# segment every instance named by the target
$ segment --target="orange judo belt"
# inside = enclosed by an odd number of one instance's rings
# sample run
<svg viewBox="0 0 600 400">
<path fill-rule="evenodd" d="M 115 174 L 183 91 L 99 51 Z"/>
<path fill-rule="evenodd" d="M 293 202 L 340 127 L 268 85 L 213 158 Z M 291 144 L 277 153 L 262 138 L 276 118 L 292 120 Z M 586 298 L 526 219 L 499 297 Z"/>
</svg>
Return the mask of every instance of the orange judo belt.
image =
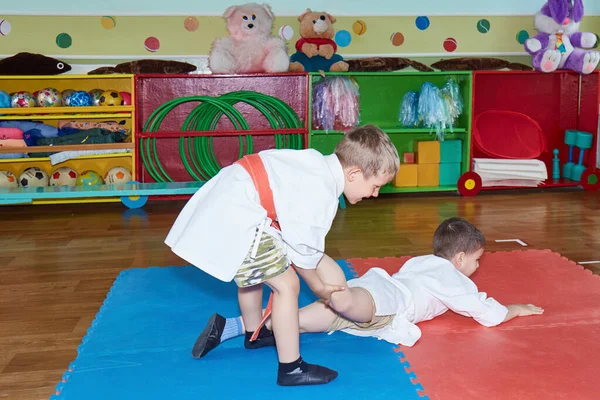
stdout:
<svg viewBox="0 0 600 400">
<path fill-rule="evenodd" d="M 248 154 L 235 163 L 240 165 L 249 173 L 258 192 L 261 205 L 267 212 L 267 216 L 272 221 L 271 226 L 278 230 L 281 230 L 277 218 L 274 204 L 273 195 L 268 179 L 268 175 L 261 158 L 258 154 Z M 263 317 L 250 339 L 250 341 L 256 340 L 260 330 L 270 315 L 272 310 L 273 292 L 271 292 Z M 260 241 L 260 238 L 255 239 Z"/>
</svg>

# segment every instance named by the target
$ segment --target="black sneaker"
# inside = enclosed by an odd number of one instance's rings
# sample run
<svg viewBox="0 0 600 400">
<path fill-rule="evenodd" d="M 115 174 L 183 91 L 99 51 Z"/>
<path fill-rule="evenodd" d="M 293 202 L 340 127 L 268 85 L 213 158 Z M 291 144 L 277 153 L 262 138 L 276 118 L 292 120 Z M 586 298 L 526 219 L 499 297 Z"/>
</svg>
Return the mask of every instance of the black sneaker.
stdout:
<svg viewBox="0 0 600 400">
<path fill-rule="evenodd" d="M 197 339 L 192 350 L 192 356 L 197 359 L 202 357 L 219 345 L 221 341 L 221 337 L 227 320 L 222 316 L 218 314 L 213 314 L 209 319 L 207 325 Z"/>
<path fill-rule="evenodd" d="M 269 346 L 275 346 L 276 342 L 275 341 L 274 333 L 265 326 L 262 326 L 260 331 L 255 341 L 250 341 L 253 332 L 246 332 L 244 343 L 245 349 L 256 349 Z"/>
<path fill-rule="evenodd" d="M 298 368 L 295 370 L 288 373 L 278 372 L 277 384 L 281 386 L 291 386 L 314 385 L 319 385 L 326 384 L 334 380 L 338 376 L 338 372 L 325 367 L 313 364 L 304 363 L 304 368 L 302 369 Z"/>
</svg>

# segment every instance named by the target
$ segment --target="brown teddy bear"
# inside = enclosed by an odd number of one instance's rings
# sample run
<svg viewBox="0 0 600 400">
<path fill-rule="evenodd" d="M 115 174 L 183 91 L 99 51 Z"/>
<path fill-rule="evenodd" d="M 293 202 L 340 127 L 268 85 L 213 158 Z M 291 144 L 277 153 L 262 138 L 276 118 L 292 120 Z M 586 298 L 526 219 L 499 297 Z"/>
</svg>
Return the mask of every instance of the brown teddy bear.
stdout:
<svg viewBox="0 0 600 400">
<path fill-rule="evenodd" d="M 325 12 L 317 12 L 307 9 L 298 19 L 300 22 L 300 34 L 301 38 L 296 42 L 296 52 L 290 58 L 290 65 L 289 70 L 293 72 L 311 72 L 320 71 L 331 72 L 348 71 L 348 64 L 343 61 L 343 56 L 336 54 L 337 46 L 333 39 L 334 35 L 334 30 L 333 25 L 336 21 L 335 17 Z"/>
</svg>

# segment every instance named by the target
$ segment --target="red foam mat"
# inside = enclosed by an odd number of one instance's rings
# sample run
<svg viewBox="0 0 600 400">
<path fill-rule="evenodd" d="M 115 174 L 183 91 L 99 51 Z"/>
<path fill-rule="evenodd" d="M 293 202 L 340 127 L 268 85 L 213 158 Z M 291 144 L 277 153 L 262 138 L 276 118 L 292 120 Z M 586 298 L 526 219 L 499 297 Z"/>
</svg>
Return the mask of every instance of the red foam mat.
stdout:
<svg viewBox="0 0 600 400">
<path fill-rule="evenodd" d="M 573 262 L 550 250 L 531 250 L 527 251 L 485 253 L 480 262 L 480 269 L 471 277 L 480 289 L 504 304 L 519 303 L 531 303 L 544 307 L 545 313 L 540 316 L 519 317 L 493 328 L 485 328 L 471 319 L 449 312 L 433 320 L 419 323 L 423 336 L 412 348 L 400 346 L 398 350 L 400 360 L 408 363 L 430 399 L 563 399 L 594 400 L 599 398 L 597 384 L 600 368 L 600 278 Z M 381 267 L 391 273 L 396 272 L 409 257 L 396 258 L 348 259 L 350 265 L 360 277 L 371 267 Z"/>
</svg>

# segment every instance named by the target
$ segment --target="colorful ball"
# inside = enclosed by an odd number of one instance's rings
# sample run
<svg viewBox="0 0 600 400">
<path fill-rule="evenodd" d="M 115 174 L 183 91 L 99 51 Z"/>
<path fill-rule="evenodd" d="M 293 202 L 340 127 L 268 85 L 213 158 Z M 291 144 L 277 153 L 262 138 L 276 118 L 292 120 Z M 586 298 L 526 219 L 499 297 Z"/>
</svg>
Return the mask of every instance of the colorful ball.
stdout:
<svg viewBox="0 0 600 400">
<path fill-rule="evenodd" d="M 58 107 L 62 106 L 62 94 L 57 89 L 53 88 L 44 88 L 37 92 L 36 99 L 36 103 L 38 107 Z"/>
<path fill-rule="evenodd" d="M 51 186 L 72 186 L 76 185 L 78 175 L 76 171 L 69 167 L 60 167 L 52 172 L 49 182 Z"/>
<path fill-rule="evenodd" d="M 88 92 L 92 99 L 92 105 L 95 106 L 99 106 L 100 104 L 100 98 L 104 92 L 104 90 L 100 89 L 93 89 Z"/>
<path fill-rule="evenodd" d="M 280 38 L 287 41 L 291 39 L 292 39 L 293 35 L 294 35 L 294 31 L 292 27 L 288 25 L 283 25 L 279 28 L 278 33 Z"/>
<path fill-rule="evenodd" d="M 430 25 L 430 21 L 428 17 L 426 16 L 420 16 L 416 18 L 415 23 L 416 27 L 420 30 L 427 30 Z"/>
<path fill-rule="evenodd" d="M 62 100 L 63 106 L 71 106 L 71 98 L 73 93 L 75 93 L 75 90 L 71 89 L 67 89 L 62 92 Z"/>
<path fill-rule="evenodd" d="M 10 171 L 6 170 L 2 170 L 1 172 L 0 170 L 0 187 L 7 188 L 14 188 L 19 186 L 17 178 Z"/>
<path fill-rule="evenodd" d="M 149 37 L 145 39 L 144 44 L 145 49 L 150 52 L 156 52 L 159 50 L 160 46 L 160 40 L 155 37 Z"/>
<path fill-rule="evenodd" d="M 132 181 L 132 175 L 130 170 L 121 166 L 117 166 L 110 169 L 105 175 L 104 179 L 107 184 L 123 184 Z"/>
<path fill-rule="evenodd" d="M 115 90 L 107 90 L 102 93 L 99 100 L 99 106 L 123 106 L 123 98 L 119 92 Z"/>
<path fill-rule="evenodd" d="M 390 37 L 390 41 L 393 46 L 400 46 L 404 43 L 405 39 L 402 33 L 398 32 L 394 32 Z"/>
<path fill-rule="evenodd" d="M 19 182 L 22 188 L 32 187 L 41 187 L 48 186 L 49 182 L 49 178 L 45 171 L 37 167 L 30 167 L 25 170 L 21 173 L 19 177 Z"/>
<path fill-rule="evenodd" d="M 352 38 L 350 33 L 346 30 L 339 30 L 335 35 L 335 40 L 336 44 L 340 47 L 347 47 L 351 42 Z"/>
<path fill-rule="evenodd" d="M 64 49 L 69 48 L 72 44 L 72 37 L 67 33 L 63 33 L 58 34 L 56 38 L 56 42 L 57 46 Z"/>
<path fill-rule="evenodd" d="M 86 170 L 77 177 L 76 184 L 79 186 L 85 186 L 100 185 L 104 183 L 102 176 L 98 172 L 91 170 Z"/>
<path fill-rule="evenodd" d="M 477 26 L 477 30 L 481 33 L 488 33 L 490 30 L 491 26 L 490 22 L 486 19 L 482 19 L 478 21 Z"/>
<path fill-rule="evenodd" d="M 108 16 L 105 16 L 101 17 L 101 25 L 106 29 L 113 29 L 116 25 L 116 17 Z"/>
<path fill-rule="evenodd" d="M 525 43 L 529 38 L 530 37 L 528 31 L 524 30 L 522 30 L 517 33 L 516 38 L 519 44 L 524 45 Z"/>
<path fill-rule="evenodd" d="M 0 108 L 11 108 L 11 97 L 7 92 L 0 90 Z"/>
<path fill-rule="evenodd" d="M 184 27 L 187 31 L 192 32 L 197 30 L 199 26 L 199 20 L 195 17 L 189 16 L 191 17 L 187 17 L 184 21 Z"/>
<path fill-rule="evenodd" d="M 11 97 L 11 105 L 13 108 L 36 107 L 36 102 L 34 96 L 30 92 L 24 91 L 20 91 L 15 93 Z"/>
<path fill-rule="evenodd" d="M 123 100 L 123 105 L 131 105 L 132 103 L 131 94 L 128 92 L 119 92 Z"/>
<path fill-rule="evenodd" d="M 446 38 L 443 44 L 443 48 L 448 52 L 454 52 L 457 48 L 458 44 L 455 38 Z"/>
<path fill-rule="evenodd" d="M 8 20 L 2 19 L 0 19 L 0 36 L 7 36 L 11 31 L 11 24 Z"/>
<path fill-rule="evenodd" d="M 70 100 L 70 106 L 76 107 L 87 106 L 92 106 L 93 102 L 92 103 L 92 98 L 87 91 L 76 91 L 71 95 Z"/>
<path fill-rule="evenodd" d="M 357 20 L 353 23 L 352 28 L 354 33 L 358 35 L 362 35 L 366 33 L 367 28 L 366 23 L 362 20 Z"/>
</svg>

